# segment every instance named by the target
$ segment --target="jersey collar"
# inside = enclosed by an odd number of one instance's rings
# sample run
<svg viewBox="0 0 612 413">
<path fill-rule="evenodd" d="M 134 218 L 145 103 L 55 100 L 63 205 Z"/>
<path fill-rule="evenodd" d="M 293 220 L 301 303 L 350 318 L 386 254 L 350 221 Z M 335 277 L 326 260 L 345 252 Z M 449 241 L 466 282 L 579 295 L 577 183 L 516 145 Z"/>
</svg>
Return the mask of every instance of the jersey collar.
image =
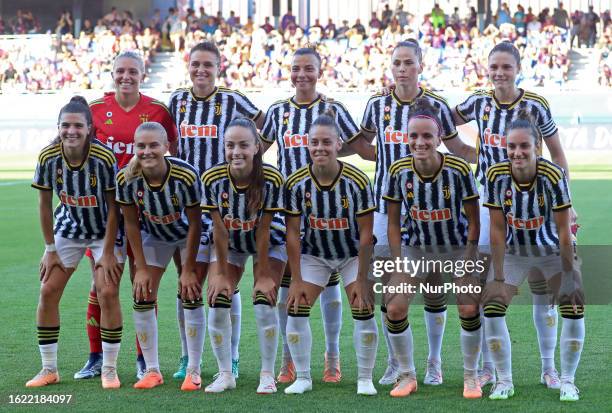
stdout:
<svg viewBox="0 0 612 413">
<path fill-rule="evenodd" d="M 193 91 L 193 87 L 189 89 L 190 91 L 190 93 L 193 99 L 197 101 L 207 101 L 211 99 L 218 91 L 218 87 L 215 86 L 213 90 L 210 94 L 205 97 L 199 97 L 195 95 Z"/>
<path fill-rule="evenodd" d="M 340 168 L 337 175 L 334 179 L 330 185 L 322 185 L 320 184 L 312 170 L 312 164 L 308 164 L 308 171 L 315 185 L 319 191 L 332 191 L 339 180 L 343 172 L 344 167 L 344 163 L 339 160 Z"/>
<path fill-rule="evenodd" d="M 419 173 L 414 165 L 414 157 L 413 160 L 413 169 L 419 180 L 420 181 L 424 183 L 433 183 L 437 179 L 445 165 L 446 157 L 443 153 L 439 152 L 436 153 L 438 153 L 442 156 L 442 160 L 439 168 L 434 174 L 430 176 L 426 176 L 422 175 Z"/>
<path fill-rule="evenodd" d="M 419 91 L 416 96 L 412 100 L 406 101 L 401 100 L 397 95 L 395 91 L 395 89 L 391 92 L 393 99 L 400 105 L 409 105 L 413 104 L 415 100 L 423 95 L 425 91 L 423 87 L 419 87 Z"/>
<path fill-rule="evenodd" d="M 292 96 L 289 100 L 290 104 L 294 106 L 299 109 L 309 109 L 317 103 L 322 99 L 321 94 L 317 94 L 319 95 L 311 102 L 307 103 L 299 103 L 295 100 L 295 96 Z"/>
<path fill-rule="evenodd" d="M 164 161 L 166 162 L 167 166 L 167 170 L 166 175 L 163 180 L 161 185 L 151 185 L 147 180 L 146 176 L 141 172 L 141 174 L 145 183 L 149 190 L 153 192 L 161 192 L 165 187 L 168 181 L 172 171 L 173 167 L 172 163 L 166 158 L 168 157 L 164 157 Z"/>
<path fill-rule="evenodd" d="M 523 98 L 525 94 L 525 92 L 523 89 L 519 88 L 519 95 L 514 101 L 507 103 L 503 103 L 499 101 L 498 100 L 495 95 L 494 91 L 492 91 L 492 96 L 495 104 L 498 109 L 504 109 L 509 110 L 515 107 Z"/>
<path fill-rule="evenodd" d="M 69 161 L 66 157 L 64 151 L 63 144 L 60 144 L 62 157 L 68 169 L 72 171 L 76 171 L 81 170 L 90 157 L 91 149 L 91 141 L 88 145 L 87 154 L 81 162 L 81 163 L 76 166 L 72 166 Z"/>
<path fill-rule="evenodd" d="M 510 173 L 512 181 L 513 186 L 515 187 L 517 191 L 522 192 L 528 192 L 532 191 L 536 184 L 537 180 L 539 166 L 540 162 L 539 157 L 536 161 L 536 174 L 535 174 L 533 179 L 530 183 L 526 184 L 520 184 L 515 178 L 512 172 L 511 164 L 510 167 Z"/>
<path fill-rule="evenodd" d="M 233 178 L 230 172 L 230 166 L 228 162 L 226 169 L 227 175 L 229 179 L 232 188 L 234 192 L 239 193 L 244 193 L 249 187 L 249 185 L 244 186 L 240 186 L 235 183 Z"/>
</svg>

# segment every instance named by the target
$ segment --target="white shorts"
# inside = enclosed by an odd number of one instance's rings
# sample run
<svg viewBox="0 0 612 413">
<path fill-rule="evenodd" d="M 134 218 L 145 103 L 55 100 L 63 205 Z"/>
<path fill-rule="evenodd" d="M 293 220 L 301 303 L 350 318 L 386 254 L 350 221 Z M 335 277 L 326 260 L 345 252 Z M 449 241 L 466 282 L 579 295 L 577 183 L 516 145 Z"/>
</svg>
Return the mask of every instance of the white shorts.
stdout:
<svg viewBox="0 0 612 413">
<path fill-rule="evenodd" d="M 203 263 L 209 263 L 210 261 L 211 246 L 210 239 L 207 233 L 203 233 L 201 236 L 197 254 L 196 258 L 196 262 Z"/>
<path fill-rule="evenodd" d="M 374 256 L 382 257 L 386 257 L 391 255 L 390 253 L 388 237 L 388 215 L 374 211 L 374 215 L 373 228 L 373 233 L 376 239 L 376 242 Z M 400 225 L 404 222 L 405 216 L 402 215 L 400 218 Z"/>
<path fill-rule="evenodd" d="M 141 230 L 142 245 L 145 261 L 147 265 L 165 269 L 170 262 L 177 248 L 180 249 L 181 262 L 185 261 L 187 252 L 186 245 L 186 239 L 175 242 L 169 242 L 161 240 Z"/>
<path fill-rule="evenodd" d="M 325 288 L 327 285 L 332 274 L 337 272 L 341 274 L 345 287 L 357 280 L 359 261 L 358 257 L 352 257 L 339 260 L 330 260 L 306 254 L 302 254 L 301 259 L 301 276 L 303 281 Z"/>
<path fill-rule="evenodd" d="M 552 255 L 536 257 L 532 257 L 520 256 L 512 254 L 505 254 L 504 261 L 504 273 L 505 283 L 514 286 L 520 286 L 528 276 L 533 269 L 539 270 L 547 281 L 555 275 L 562 272 L 562 264 L 561 257 L 557 255 Z M 492 281 L 494 276 L 493 271 L 490 271 L 488 276 L 487 281 Z"/>
<path fill-rule="evenodd" d="M 491 254 L 490 243 L 490 213 L 489 208 L 483 206 L 484 198 L 484 188 L 482 185 L 479 190 L 479 207 L 480 223 L 479 246 L 479 251 L 484 254 Z"/>
<path fill-rule="evenodd" d="M 56 235 L 54 239 L 58 255 L 63 264 L 67 268 L 76 268 L 88 248 L 90 249 L 95 262 L 97 263 L 103 255 L 104 243 L 104 239 L 96 240 L 85 240 L 64 238 Z M 124 263 L 126 259 L 126 242 L 120 242 L 115 244 L 114 251 L 116 258 L 119 263 Z M 119 246 L 116 244 L 122 244 Z"/>
<path fill-rule="evenodd" d="M 244 268 L 248 259 L 251 255 L 256 263 L 257 260 L 257 254 L 241 253 L 229 250 L 228 253 L 228 263 L 237 267 Z M 269 258 L 274 259 L 286 263 L 287 261 L 287 254 L 285 245 L 276 245 L 274 246 L 270 245 L 268 255 Z M 210 263 L 217 261 L 216 251 L 214 245 L 210 245 Z"/>
</svg>

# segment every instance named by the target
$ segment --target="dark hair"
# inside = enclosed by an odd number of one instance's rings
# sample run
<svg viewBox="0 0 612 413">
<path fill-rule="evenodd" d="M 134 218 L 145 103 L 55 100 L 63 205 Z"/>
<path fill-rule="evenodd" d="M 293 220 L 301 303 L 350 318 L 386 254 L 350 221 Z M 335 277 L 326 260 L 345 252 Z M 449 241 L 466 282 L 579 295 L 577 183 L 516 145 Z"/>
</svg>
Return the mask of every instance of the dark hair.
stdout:
<svg viewBox="0 0 612 413">
<path fill-rule="evenodd" d="M 501 52 L 507 53 L 513 56 L 516 62 L 519 69 L 521 65 L 521 59 L 519 51 L 514 45 L 514 44 L 506 40 L 499 43 L 492 48 L 488 56 L 489 59 L 494 53 Z"/>
<path fill-rule="evenodd" d="M 431 118 L 436 124 L 440 135 L 442 134 L 442 130 L 440 122 L 440 112 L 439 108 L 435 107 L 427 98 L 421 97 L 416 99 L 414 103 L 411 105 L 410 110 L 408 116 L 408 123 L 414 118 L 423 117 L 427 117 Z"/>
<path fill-rule="evenodd" d="M 297 49 L 294 54 L 294 57 L 299 56 L 310 55 L 315 56 L 316 60 L 318 61 L 319 67 L 321 67 L 322 61 L 322 60 L 318 52 L 317 52 L 315 47 L 304 47 Z"/>
<path fill-rule="evenodd" d="M 336 112 L 332 107 L 328 107 L 324 112 L 315 119 L 311 125 L 310 130 L 312 131 L 315 127 L 320 126 L 325 126 L 334 129 L 335 133 L 339 139 L 341 132 L 336 120 Z"/>
<path fill-rule="evenodd" d="M 200 51 L 213 53 L 217 59 L 217 65 L 219 66 L 221 62 L 221 56 L 220 52 L 218 48 L 214 43 L 209 41 L 205 41 L 197 44 L 190 49 L 189 55 L 190 59 L 194 52 Z"/>
<path fill-rule="evenodd" d="M 541 136 L 538 128 L 535 126 L 536 124 L 535 120 L 531 113 L 525 108 L 521 108 L 517 114 L 516 118 L 511 122 L 507 128 L 506 137 L 512 130 L 523 129 L 527 129 L 531 135 L 536 146 L 540 145 L 540 140 Z"/>
<path fill-rule="evenodd" d="M 415 54 L 417 57 L 419 64 L 422 63 L 422 51 L 420 46 L 417 40 L 413 39 L 406 39 L 408 40 L 401 41 L 397 43 L 392 52 L 392 55 L 398 48 L 405 47 L 414 50 Z"/>
<path fill-rule="evenodd" d="M 258 131 L 255 124 L 251 119 L 243 117 L 239 117 L 232 120 L 226 128 L 226 133 L 232 127 L 241 127 L 249 130 L 255 141 L 259 146 L 259 150 L 254 156 L 252 170 L 249 178 L 248 187 L 246 193 L 248 213 L 255 213 L 260 208 L 263 201 L 263 190 L 265 182 L 263 163 L 263 153 Z"/>
<path fill-rule="evenodd" d="M 59 113 L 57 122 L 59 127 L 62 117 L 65 113 L 78 114 L 82 114 L 85 118 L 87 125 L 90 130 L 88 137 L 88 139 L 90 142 L 93 136 L 93 131 L 92 124 L 93 124 L 91 111 L 87 102 L 83 96 L 76 95 L 71 98 L 69 102 L 61 108 Z M 61 142 L 59 135 L 51 142 L 54 144 Z"/>
</svg>

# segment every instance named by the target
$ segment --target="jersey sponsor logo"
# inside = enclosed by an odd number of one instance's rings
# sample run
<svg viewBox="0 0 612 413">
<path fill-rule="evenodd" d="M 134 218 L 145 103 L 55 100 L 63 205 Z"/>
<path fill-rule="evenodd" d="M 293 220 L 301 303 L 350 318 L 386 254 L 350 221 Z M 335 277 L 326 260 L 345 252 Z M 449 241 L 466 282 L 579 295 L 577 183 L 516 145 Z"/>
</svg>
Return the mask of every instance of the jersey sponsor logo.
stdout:
<svg viewBox="0 0 612 413">
<path fill-rule="evenodd" d="M 446 208 L 434 210 L 420 210 L 417 205 L 413 205 L 409 210 L 409 214 L 412 219 L 419 221 L 427 221 L 434 222 L 450 220 L 451 218 L 451 212 L 449 208 Z"/>
<path fill-rule="evenodd" d="M 408 144 L 409 140 L 408 132 L 397 131 L 399 130 L 395 130 L 390 126 L 385 127 L 384 140 L 384 144 Z"/>
<path fill-rule="evenodd" d="M 444 198 L 448 200 L 449 198 L 450 200 L 451 194 L 450 187 L 446 185 L 444 185 L 442 190 Z"/>
<path fill-rule="evenodd" d="M 233 230 L 250 231 L 254 230 L 259 220 L 257 217 L 251 220 L 247 220 L 243 221 L 238 218 L 234 218 L 232 215 L 228 214 L 223 217 L 224 224 L 228 230 Z"/>
<path fill-rule="evenodd" d="M 319 230 L 345 230 L 349 228 L 349 223 L 347 218 L 319 218 L 312 215 L 309 215 L 308 219 L 309 225 L 311 228 Z"/>
<path fill-rule="evenodd" d="M 155 224 L 160 224 L 167 225 L 179 220 L 181 217 L 181 212 L 175 212 L 171 214 L 160 216 L 150 214 L 148 211 L 143 211 L 143 215 L 150 221 Z"/>
<path fill-rule="evenodd" d="M 484 131 L 483 140 L 483 144 L 489 146 L 501 148 L 507 148 L 507 141 L 505 136 L 497 134 L 491 133 L 491 128 L 486 128 Z"/>
<path fill-rule="evenodd" d="M 90 187 L 95 188 L 97 184 L 97 177 L 94 173 L 90 173 L 89 178 Z"/>
<path fill-rule="evenodd" d="M 147 113 L 142 113 L 144 114 L 139 114 L 139 118 L 142 124 L 143 123 L 148 122 L 150 117 L 151 116 Z"/>
<path fill-rule="evenodd" d="M 66 191 L 60 191 L 60 199 L 62 203 L 68 206 L 89 208 L 98 207 L 97 197 L 95 195 L 81 196 L 76 197 L 71 195 L 67 195 Z"/>
<path fill-rule="evenodd" d="M 119 141 L 115 142 L 115 138 L 111 136 L 107 138 L 106 145 L 116 154 L 125 154 L 134 155 L 134 143 L 127 143 Z"/>
<path fill-rule="evenodd" d="M 544 217 L 540 216 L 528 219 L 515 218 L 510 212 L 507 216 L 507 221 L 508 225 L 516 229 L 523 230 L 537 230 L 543 225 L 544 221 Z"/>
<path fill-rule="evenodd" d="M 288 129 L 283 135 L 283 141 L 285 148 L 289 148 L 306 147 L 308 146 L 308 134 L 292 134 Z"/>
<path fill-rule="evenodd" d="M 218 138 L 218 130 L 217 125 L 194 125 L 188 124 L 185 122 L 180 125 L 180 131 L 181 137 L 186 138 Z"/>
</svg>

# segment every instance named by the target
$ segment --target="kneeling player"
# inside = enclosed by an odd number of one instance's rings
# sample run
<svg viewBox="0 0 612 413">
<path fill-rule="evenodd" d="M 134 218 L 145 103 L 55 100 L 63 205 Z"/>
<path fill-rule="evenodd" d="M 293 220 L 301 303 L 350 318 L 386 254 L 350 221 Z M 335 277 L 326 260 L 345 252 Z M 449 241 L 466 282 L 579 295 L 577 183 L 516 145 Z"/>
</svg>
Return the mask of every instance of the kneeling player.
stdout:
<svg viewBox="0 0 612 413">
<path fill-rule="evenodd" d="M 424 258 L 455 262 L 460 259 L 475 259 L 479 229 L 477 194 L 474 178 L 468 164 L 460 158 L 440 153 L 437 149 L 441 142 L 442 131 L 437 110 L 427 99 L 419 98 L 408 115 L 408 130 L 410 155 L 393 163 L 390 169 L 390 177 L 384 197 L 388 202 L 388 229 L 389 245 L 395 258 L 400 254 L 401 232 L 404 228 L 404 243 L 411 252 L 409 258 L 414 261 Z M 389 336 L 391 347 L 399 363 L 400 375 L 399 380 L 390 394 L 395 397 L 405 397 L 417 390 L 417 384 L 413 356 L 412 334 L 407 317 L 410 294 L 394 294 L 385 296 L 387 312 L 385 323 Z M 461 345 L 464 357 L 464 398 L 478 398 L 482 395 L 477 376 L 477 363 L 479 355 L 480 323 L 477 298 L 466 296 L 458 297 L 461 326 Z M 434 291 L 423 295 L 426 303 L 434 303 L 444 297 L 443 293 Z M 404 223 L 400 223 L 401 203 L 405 204 L 408 213 Z M 406 280 L 407 275 L 397 274 L 392 277 L 392 285 Z M 454 281 L 461 285 L 477 285 L 476 279 L 471 281 L 467 278 Z M 441 274 L 430 274 L 436 278 Z M 432 282 L 429 276 L 426 282 Z"/>
<path fill-rule="evenodd" d="M 164 383 L 159 369 L 158 350 L 158 332 L 155 308 L 159 285 L 162 276 L 175 251 L 180 250 L 182 264 L 180 277 L 181 297 L 186 308 L 185 323 L 190 329 L 187 339 L 187 347 L 190 355 L 187 375 L 181 389 L 192 390 L 200 384 L 200 362 L 204 338 L 204 310 L 201 295 L 202 275 L 196 271 L 196 258 L 201 235 L 201 186 L 195 169 L 185 162 L 176 158 L 164 156 L 168 149 L 168 141 L 165 129 L 157 122 L 145 122 L 138 127 L 135 133 L 135 155 L 117 175 L 117 200 L 121 205 L 127 234 L 135 259 L 135 275 L 133 285 L 134 307 L 133 317 L 136 331 L 147 367 L 145 375 L 133 386 L 138 389 L 152 388 Z"/>
<path fill-rule="evenodd" d="M 88 248 L 92 251 L 96 270 L 94 279 L 101 306 L 101 329 L 103 353 L 102 384 L 103 388 L 118 388 L 120 383 L 116 373 L 116 363 L 121 339 L 122 325 L 119 297 L 119 286 L 126 251 L 114 250 L 118 226 L 118 212 L 115 202 L 115 168 L 116 160 L 112 152 L 99 141 L 92 139 L 92 116 L 85 100 L 75 96 L 60 112 L 58 123 L 58 138 L 41 152 L 32 186 L 40 190 L 39 203 L 41 226 L 46 246 L 40 265 L 41 288 L 37 315 L 38 337 L 43 367 L 36 377 L 26 383 L 26 387 L 39 387 L 60 382 L 57 370 L 57 351 L 60 326 L 59 305 L 65 286 Z M 53 228 L 52 196 L 54 190 L 61 201 L 55 212 L 56 223 Z"/>
<path fill-rule="evenodd" d="M 263 152 L 254 121 L 246 118 L 236 118 L 229 123 L 224 138 L 225 156 L 226 162 L 209 170 L 202 175 L 204 190 L 202 207 L 210 212 L 213 222 L 213 232 L 210 273 L 208 284 L 209 322 L 209 332 L 214 354 L 218 363 L 219 373 L 215 381 L 204 389 L 208 393 L 216 393 L 235 388 L 236 384 L 232 369 L 231 343 L 232 325 L 230 317 L 231 295 L 235 290 L 243 274 L 247 258 L 253 257 L 254 290 L 253 300 L 262 365 L 257 393 L 264 394 L 275 393 L 274 367 L 278 342 L 278 314 L 276 306 L 277 293 L 286 262 L 286 253 L 282 237 L 275 231 L 275 239 L 271 242 L 271 224 L 274 213 L 283 209 L 282 197 L 283 187 L 282 175 L 276 168 L 263 164 L 262 157 Z"/>
<path fill-rule="evenodd" d="M 358 375 L 357 394 L 376 395 L 376 390 L 371 382 L 378 341 L 378 333 L 373 311 L 372 289 L 367 282 L 367 274 L 373 243 L 372 229 L 374 204 L 369 180 L 365 174 L 354 167 L 336 160 L 341 147 L 340 132 L 333 113 L 326 112 L 314 121 L 310 130 L 308 148 L 312 163 L 293 173 L 287 180 L 286 197 L 287 250 L 292 270 L 292 276 L 287 303 L 289 314 L 287 325 L 287 337 L 292 358 L 296 367 L 297 380 L 284 391 L 288 394 L 300 394 L 312 389 L 310 366 L 312 339 L 309 321 L 310 309 L 327 284 L 331 273 L 338 271 L 342 276 L 351 307 L 355 325 L 353 338 L 357 355 Z M 300 226 L 305 230 L 300 242 Z"/>
<path fill-rule="evenodd" d="M 491 223 L 490 233 L 493 256 L 493 273 L 489 277 L 484 299 L 485 332 L 487 344 L 492 353 L 499 380 L 490 394 L 490 399 L 506 399 L 514 395 L 511 365 L 511 344 L 505 316 L 512 295 L 524 280 L 531 269 L 537 268 L 552 285 L 561 282 L 559 309 L 563 320 L 561 336 L 561 376 L 560 397 L 561 401 L 575 401 L 579 399 L 578 390 L 574 384 L 574 377 L 580 357 L 584 340 L 584 311 L 582 295 L 576 285 L 570 229 L 570 212 L 571 204 L 566 176 L 559 166 L 538 156 L 540 145 L 539 133 L 529 112 L 522 110 L 508 128 L 507 142 L 508 160 L 496 164 L 488 169 L 484 205 L 490 209 Z M 555 274 L 562 274 L 561 281 Z"/>
</svg>

